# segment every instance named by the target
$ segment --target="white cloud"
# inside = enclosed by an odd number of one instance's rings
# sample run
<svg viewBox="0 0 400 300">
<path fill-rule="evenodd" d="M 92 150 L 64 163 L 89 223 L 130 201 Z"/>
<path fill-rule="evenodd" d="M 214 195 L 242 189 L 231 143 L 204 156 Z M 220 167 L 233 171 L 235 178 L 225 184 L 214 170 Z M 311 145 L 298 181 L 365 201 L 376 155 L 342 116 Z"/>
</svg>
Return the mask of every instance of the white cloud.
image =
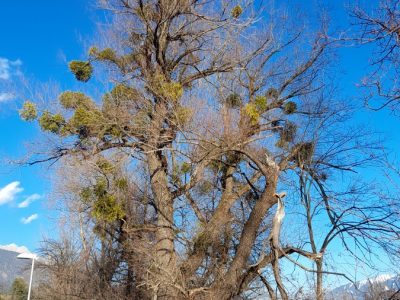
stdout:
<svg viewBox="0 0 400 300">
<path fill-rule="evenodd" d="M 6 80 L 10 78 L 10 69 L 9 60 L 8 60 L 4 58 L 0 58 L 0 79 Z"/>
<path fill-rule="evenodd" d="M 37 194 L 33 194 L 29 196 L 24 200 L 24 201 L 18 204 L 18 207 L 21 208 L 25 208 L 29 206 L 32 202 L 41 198 L 41 195 Z"/>
<path fill-rule="evenodd" d="M 7 92 L 4 92 L 0 93 L 0 103 L 3 102 L 9 101 L 10 100 L 15 99 L 15 95 L 11 93 Z"/>
<path fill-rule="evenodd" d="M 30 253 L 30 252 L 27 247 L 23 246 L 19 246 L 14 243 L 10 243 L 12 244 L 4 245 L 0 245 L 0 249 L 4 250 L 17 252 L 20 253 Z"/>
<path fill-rule="evenodd" d="M 28 224 L 32 222 L 32 221 L 37 219 L 38 218 L 38 214 L 34 214 L 30 215 L 31 216 L 24 218 L 26 217 L 21 218 L 21 223 L 26 224 Z"/>
<path fill-rule="evenodd" d="M 22 65 L 22 61 L 18 59 L 14 61 L 10 60 L 6 58 L 0 57 L 0 104 L 12 100 L 16 99 L 16 95 L 8 90 L 12 87 L 8 86 L 14 84 L 13 77 L 23 75 L 18 68 Z"/>
<path fill-rule="evenodd" d="M 22 61 L 18 59 L 14 61 L 12 61 L 6 58 L 1 58 L 0 56 L 0 79 L 7 80 L 9 80 L 12 74 L 13 75 L 14 73 L 18 73 L 18 70 L 14 70 L 17 68 L 22 65 Z"/>
<path fill-rule="evenodd" d="M 24 188 L 20 187 L 20 182 L 16 181 L 14 181 L 4 187 L 0 189 L 0 205 L 2 205 L 14 200 L 15 196 L 19 193 L 23 191 L 23 189 Z"/>
</svg>

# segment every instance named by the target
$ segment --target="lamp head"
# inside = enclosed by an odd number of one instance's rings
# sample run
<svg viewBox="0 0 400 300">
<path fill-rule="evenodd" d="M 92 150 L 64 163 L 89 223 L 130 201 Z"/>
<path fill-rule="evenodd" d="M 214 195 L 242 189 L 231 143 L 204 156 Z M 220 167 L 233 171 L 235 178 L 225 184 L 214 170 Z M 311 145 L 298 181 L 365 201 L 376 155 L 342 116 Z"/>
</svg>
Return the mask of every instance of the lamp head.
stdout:
<svg viewBox="0 0 400 300">
<path fill-rule="evenodd" d="M 32 253 L 22 253 L 18 255 L 17 258 L 20 259 L 37 259 L 37 255 Z"/>
</svg>

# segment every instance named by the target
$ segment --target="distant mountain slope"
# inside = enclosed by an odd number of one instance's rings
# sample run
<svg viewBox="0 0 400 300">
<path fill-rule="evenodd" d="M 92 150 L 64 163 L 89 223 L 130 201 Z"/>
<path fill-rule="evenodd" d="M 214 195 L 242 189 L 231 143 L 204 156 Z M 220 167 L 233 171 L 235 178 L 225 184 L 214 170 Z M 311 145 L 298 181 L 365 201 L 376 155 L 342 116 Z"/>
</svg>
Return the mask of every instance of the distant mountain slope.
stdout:
<svg viewBox="0 0 400 300">
<path fill-rule="evenodd" d="M 336 299 L 362 300 L 369 299 L 384 299 L 388 298 L 394 294 L 395 292 L 400 290 L 400 275 L 394 275 L 384 274 L 373 278 L 360 281 L 353 284 L 352 283 L 341 286 L 332 290 L 327 293 L 327 300 Z M 400 300 L 400 293 L 397 294 L 391 300 Z M 373 298 L 376 297 L 382 297 L 380 298 Z"/>
<path fill-rule="evenodd" d="M 27 283 L 30 275 L 30 271 L 31 261 L 29 260 L 21 259 L 17 259 L 18 252 L 11 251 L 0 249 L 0 291 L 8 291 L 11 286 L 13 281 L 18 277 L 23 277 Z"/>
</svg>

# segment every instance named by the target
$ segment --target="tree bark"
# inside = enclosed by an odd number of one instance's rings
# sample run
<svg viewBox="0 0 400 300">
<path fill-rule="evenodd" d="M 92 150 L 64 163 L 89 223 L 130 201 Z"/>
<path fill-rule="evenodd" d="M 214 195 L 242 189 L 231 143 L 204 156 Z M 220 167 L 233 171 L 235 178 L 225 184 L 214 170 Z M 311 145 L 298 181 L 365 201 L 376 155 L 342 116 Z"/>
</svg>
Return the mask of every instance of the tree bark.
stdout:
<svg viewBox="0 0 400 300">
<path fill-rule="evenodd" d="M 176 257 L 174 245 L 175 234 L 173 228 L 173 201 L 168 186 L 167 176 L 159 152 L 150 152 L 147 157 L 149 170 L 151 178 L 151 185 L 157 212 L 157 227 L 156 234 L 155 257 L 155 261 L 156 267 L 153 272 L 153 276 L 158 286 L 158 299 L 176 299 L 176 291 L 173 290 L 172 285 L 175 281 L 177 277 L 176 271 Z"/>
<path fill-rule="evenodd" d="M 277 201 L 274 196 L 278 177 L 278 173 L 273 173 L 268 179 L 267 187 L 256 204 L 243 228 L 240 239 L 239 245 L 232 263 L 226 274 L 227 275 L 214 285 L 213 290 L 215 297 L 212 299 L 230 299 L 239 293 L 242 280 L 246 274 L 245 272 L 248 268 L 248 260 L 252 250 L 260 225 L 266 214 Z"/>
<path fill-rule="evenodd" d="M 323 261 L 322 257 L 320 258 L 315 260 L 317 269 L 317 274 L 316 293 L 316 299 L 319 300 L 324 300 L 323 285 Z"/>
</svg>

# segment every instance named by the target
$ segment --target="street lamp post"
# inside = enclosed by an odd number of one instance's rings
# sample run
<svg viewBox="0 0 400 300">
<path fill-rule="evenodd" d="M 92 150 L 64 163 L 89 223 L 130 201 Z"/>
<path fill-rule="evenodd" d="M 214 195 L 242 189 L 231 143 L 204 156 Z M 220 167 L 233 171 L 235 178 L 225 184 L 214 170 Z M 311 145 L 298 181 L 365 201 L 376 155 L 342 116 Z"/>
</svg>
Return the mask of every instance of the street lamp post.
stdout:
<svg viewBox="0 0 400 300">
<path fill-rule="evenodd" d="M 32 259 L 31 271 L 30 278 L 28 293 L 28 297 L 27 300 L 30 300 L 31 292 L 32 283 L 33 277 L 34 264 L 35 260 L 37 257 L 35 254 L 29 253 L 22 253 L 17 256 L 18 259 Z"/>
</svg>

